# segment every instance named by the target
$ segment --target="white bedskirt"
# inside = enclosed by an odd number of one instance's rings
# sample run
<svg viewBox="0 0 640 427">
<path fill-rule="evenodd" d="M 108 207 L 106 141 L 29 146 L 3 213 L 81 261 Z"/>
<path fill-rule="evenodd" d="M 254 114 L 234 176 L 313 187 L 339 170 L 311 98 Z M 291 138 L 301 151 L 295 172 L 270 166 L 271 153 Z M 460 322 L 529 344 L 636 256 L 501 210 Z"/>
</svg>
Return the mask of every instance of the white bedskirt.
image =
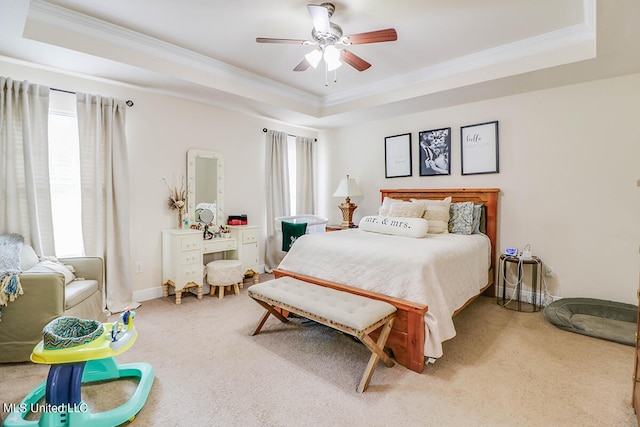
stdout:
<svg viewBox="0 0 640 427">
<path fill-rule="evenodd" d="M 427 305 L 428 310 L 425 316 L 425 357 L 442 357 L 442 342 L 454 337 L 456 333 L 452 319 L 453 313 L 479 292 L 487 283 L 491 249 L 488 237 L 483 234 L 466 235 L 450 234 L 431 234 L 424 238 L 413 238 L 367 232 L 355 228 L 336 232 L 304 235 L 298 239 L 277 268 L 339 283 L 344 284 Z"/>
</svg>

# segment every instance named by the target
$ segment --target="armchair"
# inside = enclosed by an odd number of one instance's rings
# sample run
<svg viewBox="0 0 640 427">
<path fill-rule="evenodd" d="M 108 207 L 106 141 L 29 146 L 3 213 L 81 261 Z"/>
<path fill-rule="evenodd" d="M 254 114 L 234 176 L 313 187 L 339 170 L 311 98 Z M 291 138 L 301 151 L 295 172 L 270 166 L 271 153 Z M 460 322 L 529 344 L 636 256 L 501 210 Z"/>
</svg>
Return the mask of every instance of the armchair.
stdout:
<svg viewBox="0 0 640 427">
<path fill-rule="evenodd" d="M 43 327 L 52 320 L 61 316 L 75 316 L 86 319 L 94 319 L 106 323 L 107 315 L 103 308 L 103 292 L 104 272 L 103 259 L 96 257 L 81 257 L 77 258 L 63 258 L 59 260 L 74 267 L 77 279 L 65 284 L 65 277 L 60 273 L 52 273 L 23 271 L 20 275 L 20 281 L 24 294 L 3 308 L 0 320 L 0 363 L 28 361 L 34 347 L 42 338 Z"/>
</svg>

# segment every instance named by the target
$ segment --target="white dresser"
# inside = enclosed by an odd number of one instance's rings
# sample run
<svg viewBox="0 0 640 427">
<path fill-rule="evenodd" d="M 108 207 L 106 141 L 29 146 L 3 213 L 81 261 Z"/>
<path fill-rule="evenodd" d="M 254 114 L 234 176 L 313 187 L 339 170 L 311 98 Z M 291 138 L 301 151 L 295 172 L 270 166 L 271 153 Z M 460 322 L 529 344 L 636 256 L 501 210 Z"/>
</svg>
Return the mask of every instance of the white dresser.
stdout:
<svg viewBox="0 0 640 427">
<path fill-rule="evenodd" d="M 169 286 L 175 288 L 176 304 L 181 304 L 181 293 L 191 288 L 197 288 L 198 299 L 202 299 L 203 273 L 203 254 L 224 252 L 225 259 L 236 259 L 241 261 L 244 270 L 248 273 L 253 275 L 255 283 L 258 283 L 258 226 L 228 226 L 231 233 L 231 238 L 217 238 L 209 240 L 202 240 L 202 231 L 190 229 L 170 229 L 162 231 L 163 241 L 163 296 L 169 296 Z"/>
<path fill-rule="evenodd" d="M 258 235 L 259 229 L 257 226 L 245 225 L 240 226 L 227 226 L 231 234 L 231 238 L 237 241 L 237 247 L 233 250 L 227 252 L 227 258 L 240 260 L 246 273 L 254 278 L 254 283 L 258 283 L 259 278 L 258 273 Z"/>
<path fill-rule="evenodd" d="M 183 229 L 162 230 L 163 240 L 163 280 L 162 278 L 163 294 L 165 297 L 169 295 L 169 285 L 175 288 L 176 304 L 180 304 L 182 292 L 196 286 L 198 299 L 202 299 L 202 280 L 203 276 L 202 259 L 202 232 L 197 230 Z"/>
</svg>

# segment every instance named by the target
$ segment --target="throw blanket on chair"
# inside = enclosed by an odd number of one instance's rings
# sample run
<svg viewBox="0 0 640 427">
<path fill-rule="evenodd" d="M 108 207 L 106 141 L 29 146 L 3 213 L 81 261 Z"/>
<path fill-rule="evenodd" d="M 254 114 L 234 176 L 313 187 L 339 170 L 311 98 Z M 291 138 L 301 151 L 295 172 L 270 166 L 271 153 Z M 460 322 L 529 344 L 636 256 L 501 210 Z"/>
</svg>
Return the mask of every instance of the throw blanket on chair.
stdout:
<svg viewBox="0 0 640 427">
<path fill-rule="evenodd" d="M 21 272 L 20 265 L 20 255 L 24 240 L 23 236 L 15 234 L 4 234 L 0 235 L 0 317 L 1 315 L 1 307 L 6 306 L 8 302 L 14 301 L 18 295 L 22 295 L 23 291 L 20 284 L 19 273 Z"/>
</svg>

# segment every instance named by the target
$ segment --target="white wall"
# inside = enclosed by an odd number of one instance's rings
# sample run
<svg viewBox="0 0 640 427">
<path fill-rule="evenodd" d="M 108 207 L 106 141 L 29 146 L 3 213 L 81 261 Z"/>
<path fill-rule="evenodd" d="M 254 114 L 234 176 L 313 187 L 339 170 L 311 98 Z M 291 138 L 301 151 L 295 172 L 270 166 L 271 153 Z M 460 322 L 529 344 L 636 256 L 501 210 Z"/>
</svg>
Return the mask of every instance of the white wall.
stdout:
<svg viewBox="0 0 640 427">
<path fill-rule="evenodd" d="M 81 91 L 135 101 L 135 105 L 127 110 L 127 134 L 129 147 L 131 206 L 131 244 L 132 254 L 131 265 L 133 288 L 141 297 L 157 295 L 162 281 L 161 264 L 162 258 L 161 229 L 177 227 L 177 214 L 167 207 L 168 190 L 162 180 L 166 179 L 170 186 L 179 185 L 182 177 L 186 177 L 186 153 L 189 147 L 217 151 L 224 155 L 225 167 L 225 215 L 247 213 L 250 224 L 261 226 L 260 253 L 260 265 L 264 262 L 265 207 L 264 166 L 265 127 L 304 136 L 317 137 L 316 133 L 264 119 L 123 85 L 66 75 L 0 61 L 0 75 L 72 91 Z M 134 266 L 137 261 L 143 262 L 143 272 L 136 274 Z"/>
<path fill-rule="evenodd" d="M 640 234 L 640 188 L 636 187 L 640 154 L 640 74 L 625 77 L 536 92 L 350 126 L 322 132 L 319 136 L 319 214 L 329 216 L 333 224 L 341 221 L 338 205 L 341 201 L 331 197 L 341 177 L 348 173 L 357 179 L 366 195 L 357 202 L 356 220 L 377 210 L 380 188 L 501 187 L 498 237 L 499 247 L 532 245 L 533 252 L 554 268 L 554 278 L 548 281 L 550 294 L 561 296 L 584 296 L 636 303 L 635 292 L 638 285 L 638 245 Z M 132 217 L 132 272 L 136 261 L 143 261 L 144 272 L 132 275 L 135 291 L 157 290 L 161 281 L 161 229 L 175 227 L 176 215 L 166 207 L 167 190 L 161 180 L 177 183 L 185 171 L 187 148 L 210 149 L 224 153 L 226 214 L 248 213 L 250 223 L 261 226 L 264 235 L 264 127 L 315 137 L 313 132 L 259 118 L 122 85 L 51 72 L 0 61 L 1 75 L 64 89 L 82 91 L 133 100 L 136 104 L 126 112 L 130 148 Z M 500 174 L 460 176 L 459 126 L 498 119 L 500 134 Z M 448 176 L 418 177 L 418 131 L 451 126 L 452 130 L 452 174 Z M 413 178 L 384 179 L 384 137 L 411 131 L 413 139 Z"/>
<path fill-rule="evenodd" d="M 357 180 L 366 195 L 357 202 L 356 219 L 375 212 L 380 201 L 379 188 L 427 188 L 500 187 L 498 243 L 500 252 L 508 246 L 522 247 L 530 243 L 534 254 L 554 269 L 554 277 L 546 280 L 551 295 L 566 297 L 580 296 L 614 300 L 637 304 L 636 293 L 638 286 L 638 247 L 640 240 L 640 189 L 635 186 L 640 174 L 640 74 L 518 95 L 367 123 L 321 132 L 319 140 L 324 146 L 322 153 L 328 166 L 322 177 L 324 186 L 333 192 L 340 177 L 348 173 Z M 461 176 L 459 126 L 499 120 L 500 174 Z M 418 131 L 452 127 L 451 176 L 419 177 Z M 412 132 L 413 177 L 384 179 L 384 137 Z M 322 209 L 333 223 L 340 223 L 339 200 L 325 196 Z"/>
</svg>

